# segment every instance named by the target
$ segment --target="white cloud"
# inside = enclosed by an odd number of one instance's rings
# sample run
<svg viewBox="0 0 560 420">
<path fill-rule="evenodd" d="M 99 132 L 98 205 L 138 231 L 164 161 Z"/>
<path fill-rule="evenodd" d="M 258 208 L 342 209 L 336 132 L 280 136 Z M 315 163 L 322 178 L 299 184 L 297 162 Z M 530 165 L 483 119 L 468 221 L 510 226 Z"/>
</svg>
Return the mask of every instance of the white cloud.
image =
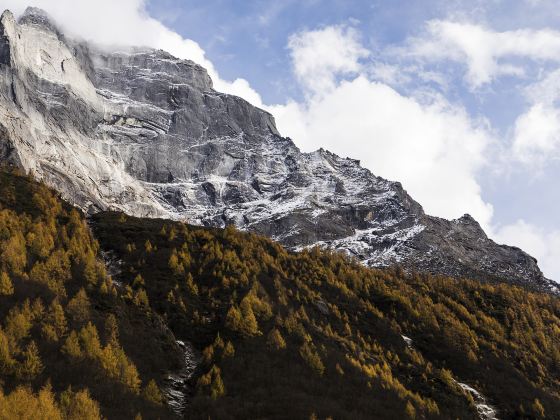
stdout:
<svg viewBox="0 0 560 420">
<path fill-rule="evenodd" d="M 421 35 L 407 40 L 406 46 L 393 48 L 390 53 L 396 57 L 435 63 L 446 61 L 456 62 L 467 67 L 465 77 L 471 88 L 478 88 L 493 81 L 500 76 L 507 75 L 529 78 L 542 78 L 539 82 L 532 84 L 524 90 L 529 103 L 527 110 L 518 116 L 511 129 L 510 149 L 504 162 L 512 160 L 534 168 L 540 168 L 554 160 L 560 158 L 560 109 L 556 103 L 560 97 L 560 70 L 550 71 L 550 66 L 560 64 L 560 31 L 548 29 L 533 30 L 525 29 L 498 32 L 477 24 L 438 20 L 432 20 L 427 23 L 425 32 Z"/>
<path fill-rule="evenodd" d="M 318 30 L 301 32 L 291 36 L 288 43 L 294 68 L 294 72 L 299 81 L 305 86 L 308 91 L 314 94 L 324 94 L 333 90 L 336 85 L 336 76 L 355 74 L 360 71 L 361 67 L 359 60 L 368 56 L 369 52 L 360 44 L 358 32 L 352 27 L 339 25 L 329 26 Z"/>
<path fill-rule="evenodd" d="M 476 88 L 493 81 L 497 77 L 503 75 L 523 76 L 526 71 L 526 66 L 519 62 L 519 58 L 542 62 L 560 62 L 560 32 L 552 29 L 544 29 L 536 30 L 524 29 L 500 32 L 494 31 L 477 24 L 438 20 L 432 20 L 427 23 L 425 32 L 421 36 L 410 38 L 405 48 L 395 48 L 393 53 L 402 56 L 407 56 L 428 61 L 436 61 L 447 60 L 456 62 L 466 65 L 467 69 L 466 78 L 471 87 Z"/>
<path fill-rule="evenodd" d="M 74 0 L 0 0 L 0 6 L 2 10 L 8 9 L 17 15 L 22 14 L 27 6 L 39 7 L 45 10 L 61 25 L 64 32 L 105 46 L 127 46 L 131 45 L 151 47 L 165 50 L 180 58 L 193 60 L 206 68 L 213 80 L 215 88 L 219 91 L 240 96 L 258 106 L 262 106 L 261 96 L 243 79 L 237 79 L 232 82 L 221 79 L 213 64 L 206 58 L 204 50 L 196 42 L 184 38 L 147 14 L 145 7 L 145 0 L 82 0 L 78 2 Z"/>
<path fill-rule="evenodd" d="M 518 118 L 515 124 L 514 139 L 512 149 L 514 157 L 519 161 L 526 164 L 534 166 L 540 166 L 551 159 L 560 158 L 560 110 L 554 107 L 540 103 L 534 105 L 525 113 Z"/>
<path fill-rule="evenodd" d="M 532 84 L 525 88 L 525 95 L 529 101 L 535 104 L 538 103 L 542 103 L 548 105 L 553 105 L 560 97 L 560 69 L 557 69 L 546 74 L 542 79 L 537 82 Z"/>
<path fill-rule="evenodd" d="M 560 252 L 560 231 L 556 231 L 548 232 L 532 224 L 528 223 L 523 220 L 518 220 L 516 223 L 502 227 L 494 234 L 494 238 L 499 242 L 517 246 L 536 258 L 542 271 L 553 280 L 560 282 Z"/>
<path fill-rule="evenodd" d="M 560 110 L 557 105 L 560 95 L 560 70 L 556 70 L 547 74 L 539 81 L 528 86 L 525 90 L 525 94 L 530 104 L 528 110 L 519 116 L 516 120 L 514 127 L 512 149 L 512 155 L 515 160 L 529 166 L 539 168 L 552 161 L 560 158 Z"/>
<path fill-rule="evenodd" d="M 370 80 L 367 75 L 368 70 L 359 60 L 369 56 L 358 40 L 358 33 L 336 26 L 297 35 L 298 42 L 290 41 L 294 70 L 307 94 L 304 102 L 268 108 L 275 114 L 280 131 L 293 138 L 299 146 L 308 151 L 323 147 L 341 155 L 360 159 L 363 165 L 377 175 L 402 182 L 411 195 L 423 205 L 428 213 L 443 217 L 456 218 L 469 211 L 485 228 L 489 227 L 493 207 L 482 199 L 480 187 L 476 180 L 476 173 L 484 164 L 484 154 L 492 140 L 484 122 L 472 120 L 462 108 L 451 104 L 439 96 L 419 99 L 401 94 L 386 84 Z M 359 75 L 337 81 L 336 75 L 353 74 Z M 336 54 L 328 54 L 332 50 L 336 50 Z"/>
</svg>

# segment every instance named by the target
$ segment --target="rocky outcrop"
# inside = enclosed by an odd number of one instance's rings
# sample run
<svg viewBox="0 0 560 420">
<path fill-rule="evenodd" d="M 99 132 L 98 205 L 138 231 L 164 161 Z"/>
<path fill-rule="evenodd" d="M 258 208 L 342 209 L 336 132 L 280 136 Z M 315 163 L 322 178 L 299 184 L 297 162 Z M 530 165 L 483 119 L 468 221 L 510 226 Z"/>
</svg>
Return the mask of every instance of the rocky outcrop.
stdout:
<svg viewBox="0 0 560 420">
<path fill-rule="evenodd" d="M 453 275 L 502 280 L 544 289 L 550 287 L 533 258 L 516 248 L 500 246 L 488 239 L 478 224 L 468 215 L 453 222 L 427 216 L 400 184 L 377 177 L 354 160 L 339 157 L 325 150 L 303 154 L 291 140 L 280 135 L 270 114 L 237 97 L 216 92 L 205 69 L 190 61 L 178 59 L 165 52 L 142 48 L 108 51 L 64 37 L 43 11 L 29 9 L 17 22 L 9 11 L 3 14 L 0 27 L 0 159 L 23 168 L 61 191 L 64 197 L 87 211 L 115 208 L 137 216 L 157 216 L 183 219 L 191 223 L 213 226 L 230 224 L 267 235 L 294 249 L 317 245 L 345 251 L 372 266 L 386 266 L 398 263 L 408 268 Z"/>
</svg>

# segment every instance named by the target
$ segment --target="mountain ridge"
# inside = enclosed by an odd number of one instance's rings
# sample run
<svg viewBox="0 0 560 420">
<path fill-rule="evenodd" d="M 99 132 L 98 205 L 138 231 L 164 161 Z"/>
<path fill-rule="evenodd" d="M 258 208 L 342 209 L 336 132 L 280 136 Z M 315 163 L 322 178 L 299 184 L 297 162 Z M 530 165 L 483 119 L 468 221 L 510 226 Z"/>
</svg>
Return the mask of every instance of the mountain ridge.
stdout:
<svg viewBox="0 0 560 420">
<path fill-rule="evenodd" d="M 146 48 L 132 48 L 109 52 L 89 44 L 66 38 L 47 14 L 38 9 L 28 9 L 17 22 L 9 11 L 2 14 L 0 51 L 1 85 L 0 121 L 1 125 L 0 160 L 19 166 L 60 191 L 67 200 L 92 213 L 102 210 L 120 210 L 136 216 L 167 217 L 201 225 L 223 227 L 230 224 L 271 237 L 294 250 L 318 245 L 346 252 L 370 266 L 402 265 L 406 270 L 418 270 L 455 276 L 505 281 L 541 290 L 555 290 L 555 285 L 543 276 L 535 259 L 517 248 L 494 244 L 470 216 L 450 221 L 426 215 L 421 206 L 406 193 L 401 184 L 377 177 L 353 159 L 342 158 L 322 149 L 312 153 L 302 153 L 291 140 L 280 136 L 272 115 L 237 97 L 216 92 L 205 69 L 191 61 L 178 59 L 165 52 Z"/>
</svg>

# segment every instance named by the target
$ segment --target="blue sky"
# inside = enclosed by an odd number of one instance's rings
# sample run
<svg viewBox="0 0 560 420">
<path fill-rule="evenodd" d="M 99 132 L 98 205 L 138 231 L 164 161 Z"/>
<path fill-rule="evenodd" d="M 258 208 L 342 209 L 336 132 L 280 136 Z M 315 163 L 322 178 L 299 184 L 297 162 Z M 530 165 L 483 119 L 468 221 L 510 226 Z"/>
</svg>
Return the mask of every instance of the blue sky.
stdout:
<svg viewBox="0 0 560 420">
<path fill-rule="evenodd" d="M 496 241 L 521 247 L 536 257 L 547 276 L 560 280 L 560 188 L 556 185 L 560 177 L 560 9 L 555 0 L 370 0 L 205 0 L 83 0 L 77 5 L 74 0 L 0 0 L 0 5 L 20 14 L 27 4 L 45 8 L 67 32 L 103 44 L 145 45 L 164 49 L 182 58 L 189 58 L 207 67 L 217 90 L 239 95 L 274 114 L 280 130 L 306 152 L 322 147 L 358 159 L 375 174 L 400 182 L 428 213 L 452 219 L 468 212 L 473 215 Z"/>
</svg>

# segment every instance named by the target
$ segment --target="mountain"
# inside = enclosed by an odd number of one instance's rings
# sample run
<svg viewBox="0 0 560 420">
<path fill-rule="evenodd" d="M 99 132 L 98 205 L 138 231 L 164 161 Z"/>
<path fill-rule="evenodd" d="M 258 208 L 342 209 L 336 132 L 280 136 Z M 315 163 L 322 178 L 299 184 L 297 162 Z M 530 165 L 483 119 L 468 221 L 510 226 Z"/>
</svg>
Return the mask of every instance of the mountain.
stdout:
<svg viewBox="0 0 560 420">
<path fill-rule="evenodd" d="M 294 250 L 316 245 L 346 252 L 369 266 L 380 267 L 398 264 L 406 269 L 488 280 L 498 280 L 542 290 L 553 290 L 553 284 L 542 275 L 536 260 L 517 248 L 498 245 L 488 238 L 476 221 L 468 215 L 453 221 L 428 216 L 399 183 L 377 177 L 354 160 L 342 158 L 324 150 L 303 154 L 289 138 L 281 137 L 270 114 L 237 97 L 216 92 L 205 69 L 188 60 L 180 60 L 163 51 L 141 48 L 110 50 L 65 37 L 45 12 L 30 7 L 17 21 L 8 10 L 0 18 L 0 160 L 20 168 L 60 191 L 66 199 L 90 214 L 106 210 L 119 210 L 135 216 L 164 217 L 206 226 L 223 227 L 232 223 L 241 229 L 263 234 Z"/>
<path fill-rule="evenodd" d="M 30 177 L 0 172 L 0 419 L 171 419 L 381 419 L 560 419 L 560 298 L 507 284 L 494 284 L 422 274 L 409 275 L 398 269 L 369 269 L 342 254 L 316 249 L 292 253 L 270 239 L 228 227 L 224 229 L 194 226 L 165 219 L 140 219 L 115 212 L 99 212 L 89 218 Z"/>
</svg>

